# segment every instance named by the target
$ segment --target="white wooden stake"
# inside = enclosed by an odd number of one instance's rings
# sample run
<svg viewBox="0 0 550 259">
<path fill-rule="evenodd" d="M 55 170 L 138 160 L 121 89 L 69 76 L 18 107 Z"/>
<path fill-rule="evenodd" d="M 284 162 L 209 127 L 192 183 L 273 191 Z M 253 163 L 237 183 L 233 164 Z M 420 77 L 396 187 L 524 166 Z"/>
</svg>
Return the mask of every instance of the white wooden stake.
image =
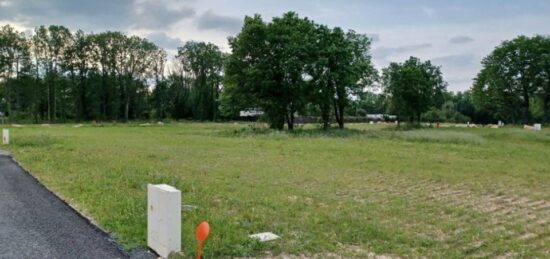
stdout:
<svg viewBox="0 0 550 259">
<path fill-rule="evenodd" d="M 148 202 L 147 207 L 148 213 L 147 236 L 147 242 L 149 247 L 155 251 L 162 257 L 167 258 L 170 253 L 181 251 L 181 192 L 174 187 L 164 184 L 156 185 L 148 184 Z"/>
<path fill-rule="evenodd" d="M 9 129 L 3 129 L 3 134 L 2 141 L 4 145 L 8 145 L 9 143 Z"/>
</svg>

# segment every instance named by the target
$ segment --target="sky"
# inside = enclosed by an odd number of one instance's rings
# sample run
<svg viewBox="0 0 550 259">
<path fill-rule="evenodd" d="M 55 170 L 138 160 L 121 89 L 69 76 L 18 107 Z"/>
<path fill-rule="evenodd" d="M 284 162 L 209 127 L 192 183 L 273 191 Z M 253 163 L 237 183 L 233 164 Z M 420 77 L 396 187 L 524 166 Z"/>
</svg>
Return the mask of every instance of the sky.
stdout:
<svg viewBox="0 0 550 259">
<path fill-rule="evenodd" d="M 276 0 L 134 0 L 0 0 L 0 25 L 9 24 L 31 35 L 34 27 L 41 25 L 63 25 L 75 31 L 81 29 L 87 32 L 100 32 L 108 30 L 116 30 L 135 35 L 146 37 L 172 54 L 188 40 L 212 42 L 228 53 L 227 37 L 236 35 L 240 30 L 244 16 L 258 14 L 267 20 L 291 10 L 320 24 L 353 30 L 370 36 L 373 40 L 371 52 L 375 66 L 380 69 L 392 62 L 402 62 L 410 56 L 415 56 L 424 60 L 429 59 L 441 68 L 450 91 L 461 91 L 469 89 L 473 79 L 481 67 L 481 60 L 503 41 L 511 39 L 519 35 L 550 35 L 550 0 L 465 0 L 461 1 L 411 0 L 375 1 L 363 0 Z"/>
</svg>

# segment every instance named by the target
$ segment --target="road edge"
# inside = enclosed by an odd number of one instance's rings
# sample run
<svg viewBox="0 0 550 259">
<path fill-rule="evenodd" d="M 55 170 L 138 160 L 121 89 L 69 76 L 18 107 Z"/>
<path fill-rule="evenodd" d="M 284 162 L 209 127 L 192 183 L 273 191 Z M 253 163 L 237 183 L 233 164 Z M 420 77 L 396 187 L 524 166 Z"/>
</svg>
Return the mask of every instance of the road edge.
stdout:
<svg viewBox="0 0 550 259">
<path fill-rule="evenodd" d="M 18 161 L 14 158 L 12 154 L 8 151 L 0 149 L 0 156 L 4 156 L 9 158 L 11 160 L 18 166 L 40 186 L 70 208 L 75 214 L 81 218 L 90 226 L 97 232 L 98 232 L 111 244 L 124 255 L 128 258 L 142 259 L 149 258 L 158 258 L 159 256 L 152 249 L 137 248 L 129 250 L 124 249 L 116 240 L 116 238 L 110 233 L 94 223 L 94 220 L 87 216 L 56 193 L 43 184 L 25 167 Z"/>
</svg>

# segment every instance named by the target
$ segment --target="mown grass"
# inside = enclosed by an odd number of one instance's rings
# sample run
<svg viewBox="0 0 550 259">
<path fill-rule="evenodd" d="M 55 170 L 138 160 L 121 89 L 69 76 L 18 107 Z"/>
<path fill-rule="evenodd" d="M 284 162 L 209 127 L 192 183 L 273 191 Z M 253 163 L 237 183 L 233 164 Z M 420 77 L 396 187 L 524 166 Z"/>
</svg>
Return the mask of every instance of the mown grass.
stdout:
<svg viewBox="0 0 550 259">
<path fill-rule="evenodd" d="M 69 125 L 11 127 L 11 144 L 7 147 L 21 163 L 48 187 L 77 207 L 129 248 L 146 246 L 146 183 L 167 183 L 182 190 L 184 204 L 198 206 L 193 210 L 183 212 L 182 239 L 185 256 L 193 256 L 196 243 L 193 238 L 194 228 L 201 220 L 208 220 L 213 230 L 204 250 L 206 258 L 279 255 L 366 257 L 374 254 L 416 257 L 422 256 L 442 258 L 509 255 L 521 257 L 547 257 L 550 229 L 547 222 L 550 216 L 545 204 L 550 201 L 550 131 L 534 132 L 511 128 L 499 129 L 463 129 L 453 128 L 398 130 L 392 125 L 378 124 L 352 124 L 345 130 L 324 131 L 314 126 L 302 127 L 292 132 L 273 131 L 256 124 L 175 123 L 163 125 L 86 125 L 77 128 Z M 280 240 L 261 244 L 248 238 L 248 234 L 270 231 L 282 236 Z M 505 210 L 512 205 L 519 208 L 507 214 Z M 535 237 L 523 240 L 522 235 L 533 233 Z M 526 208 L 516 200 L 535 205 Z M 483 209 L 496 205 L 499 210 Z"/>
</svg>

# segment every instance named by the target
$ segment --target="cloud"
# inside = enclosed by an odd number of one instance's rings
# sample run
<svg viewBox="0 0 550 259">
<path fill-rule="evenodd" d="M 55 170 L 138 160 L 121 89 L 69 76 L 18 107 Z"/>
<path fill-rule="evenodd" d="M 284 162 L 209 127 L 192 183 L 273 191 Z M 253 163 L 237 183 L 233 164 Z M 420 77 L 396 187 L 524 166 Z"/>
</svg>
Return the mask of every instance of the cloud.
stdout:
<svg viewBox="0 0 550 259">
<path fill-rule="evenodd" d="M 433 45 L 428 43 L 422 43 L 424 44 L 408 45 L 396 47 L 380 47 L 373 50 L 373 57 L 379 59 L 383 59 L 393 54 L 398 53 L 410 52 L 422 49 L 429 48 Z"/>
<path fill-rule="evenodd" d="M 450 77 L 446 80 L 449 84 L 450 85 L 470 85 L 472 82 L 473 81 L 472 78 L 468 77 Z"/>
<path fill-rule="evenodd" d="M 454 44 L 462 44 L 472 42 L 474 41 L 474 39 L 468 36 L 458 36 L 451 38 L 449 41 L 449 43 Z"/>
<path fill-rule="evenodd" d="M 11 2 L 6 0 L 0 0 L 0 7 L 7 7 L 11 5 Z"/>
<path fill-rule="evenodd" d="M 168 9 L 166 5 L 161 2 L 144 2 L 135 6 L 133 19 L 136 23 L 136 26 L 140 28 L 152 29 L 169 27 L 171 25 L 181 20 L 195 16 L 195 10 L 190 8 L 185 7 L 178 9 Z"/>
<path fill-rule="evenodd" d="M 427 7 L 422 7 L 421 9 L 423 14 L 429 17 L 433 17 L 435 15 L 436 11 L 435 9 Z"/>
<path fill-rule="evenodd" d="M 73 0 L 69 1 L 55 0 L 49 1 L 9 1 L 7 6 L 0 7 L 0 17 L 16 22 L 24 22 L 27 26 L 32 27 L 42 25 L 58 24 L 67 26 L 72 29 L 97 30 L 124 30 L 141 28 L 146 29 L 160 29 L 165 28 L 183 19 L 195 16 L 195 10 L 189 7 L 169 5 L 160 1 L 145 1 L 123 0 L 110 1 L 108 0 L 97 0 L 93 1 L 85 0 Z"/>
<path fill-rule="evenodd" d="M 160 32 L 153 32 L 145 37 L 159 46 L 166 49 L 176 49 L 184 45 L 184 43 L 181 39 L 177 38 L 169 37 L 166 33 Z"/>
<path fill-rule="evenodd" d="M 433 65 L 441 66 L 441 68 L 443 73 L 446 80 L 449 84 L 449 90 L 455 91 L 468 89 L 472 83 L 472 79 L 480 68 L 479 57 L 472 53 L 461 53 L 463 54 L 458 54 L 442 56 L 431 59 Z"/>
<path fill-rule="evenodd" d="M 17 22 L 22 22 L 31 27 L 42 25 L 57 24 L 70 26 L 87 27 L 86 29 L 105 28 L 103 27 L 114 28 L 119 28 L 125 23 L 124 16 L 126 16 L 132 4 L 131 0 L 112 1 L 108 2 L 104 1 L 86 1 L 82 0 L 66 1 L 61 1 L 14 1 L 6 7 L 0 8 L 0 17 Z M 85 24 L 94 24 L 91 27 L 81 26 Z"/>
<path fill-rule="evenodd" d="M 242 19 L 238 18 L 220 15 L 216 14 L 209 10 L 197 18 L 196 23 L 199 30 L 217 30 L 229 33 L 234 33 L 238 32 L 241 28 L 243 23 Z"/>
<path fill-rule="evenodd" d="M 438 57 L 431 59 L 432 63 L 436 65 L 440 65 L 444 67 L 448 66 L 457 67 L 468 67 L 474 65 L 477 59 L 476 59 L 475 55 L 474 55 L 470 53 L 466 53 L 462 54 L 450 55 Z"/>
</svg>

